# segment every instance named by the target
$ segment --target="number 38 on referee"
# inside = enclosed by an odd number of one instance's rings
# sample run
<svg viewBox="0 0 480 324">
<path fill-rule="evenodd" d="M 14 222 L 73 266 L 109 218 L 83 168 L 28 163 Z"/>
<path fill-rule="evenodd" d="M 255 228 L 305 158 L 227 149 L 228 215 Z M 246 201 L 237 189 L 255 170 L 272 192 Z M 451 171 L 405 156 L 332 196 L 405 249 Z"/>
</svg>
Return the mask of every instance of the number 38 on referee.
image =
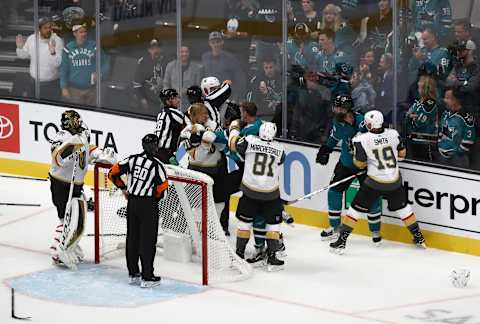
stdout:
<svg viewBox="0 0 480 324">
<path fill-rule="evenodd" d="M 143 152 L 133 155 L 112 166 L 108 176 L 115 186 L 122 190 L 128 200 L 127 209 L 126 259 L 131 285 L 140 283 L 142 288 L 152 287 L 160 284 L 160 277 L 155 276 L 153 267 L 156 249 L 159 217 L 158 212 L 158 201 L 165 197 L 168 186 L 166 171 L 161 161 L 155 157 L 158 149 L 158 137 L 153 134 L 147 134 L 142 140 Z M 121 177 L 126 174 L 129 178 L 126 186 Z M 141 263 L 141 273 L 138 264 L 139 258 Z"/>
</svg>

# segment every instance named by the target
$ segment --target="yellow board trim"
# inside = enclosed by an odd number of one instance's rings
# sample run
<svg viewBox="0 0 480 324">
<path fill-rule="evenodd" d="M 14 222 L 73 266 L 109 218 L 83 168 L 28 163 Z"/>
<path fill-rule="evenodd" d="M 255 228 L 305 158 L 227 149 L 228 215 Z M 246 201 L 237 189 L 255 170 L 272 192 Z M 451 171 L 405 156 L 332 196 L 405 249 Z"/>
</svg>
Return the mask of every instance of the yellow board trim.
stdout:
<svg viewBox="0 0 480 324">
<path fill-rule="evenodd" d="M 427 248 L 436 248 L 442 250 L 480 256 L 480 240 L 425 230 L 421 230 L 426 240 Z M 285 208 L 294 218 L 296 223 L 314 227 L 325 228 L 329 227 L 327 212 L 321 212 L 303 208 L 289 206 Z M 382 223 L 381 228 L 381 234 L 384 239 L 394 241 L 412 244 L 412 240 L 411 235 L 408 230 L 404 225 L 398 225 Z M 359 219 L 354 229 L 353 233 L 368 236 L 372 236 L 368 228 L 368 223 L 366 219 Z M 236 211 L 239 198 L 234 196 L 230 200 L 230 211 Z"/>
<path fill-rule="evenodd" d="M 480 240 L 441 233 L 426 230 L 422 230 L 427 243 L 427 247 L 479 256 L 480 256 Z M 50 164 L 2 158 L 0 158 L 0 172 L 4 173 L 48 179 L 48 172 Z M 303 208 L 289 206 L 285 209 L 295 218 L 296 223 L 315 227 L 324 228 L 329 226 L 327 212 L 321 212 Z M 381 223 L 381 232 L 384 239 L 407 243 L 411 243 L 411 235 L 408 231 L 405 226 Z M 370 232 L 368 228 L 368 222 L 363 219 L 359 219 L 353 233 L 370 236 Z M 230 210 L 235 211 L 237 207 L 239 198 L 234 196 L 230 199 Z M 89 171 L 86 176 L 85 181 L 86 185 L 93 186 L 93 172 Z"/>
</svg>

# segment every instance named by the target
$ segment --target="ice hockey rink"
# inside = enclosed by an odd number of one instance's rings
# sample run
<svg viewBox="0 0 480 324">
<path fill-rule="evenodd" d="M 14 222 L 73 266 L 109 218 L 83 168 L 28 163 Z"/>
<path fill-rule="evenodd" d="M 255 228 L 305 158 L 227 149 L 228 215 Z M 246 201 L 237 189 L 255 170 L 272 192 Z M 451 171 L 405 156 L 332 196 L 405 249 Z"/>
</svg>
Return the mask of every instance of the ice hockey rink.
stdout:
<svg viewBox="0 0 480 324">
<path fill-rule="evenodd" d="M 99 265 L 93 263 L 93 237 L 85 236 L 80 243 L 87 255 L 87 262 L 76 272 L 60 269 L 51 264 L 49 248 L 57 221 L 55 209 L 50 200 L 49 182 L 0 177 L 0 202 L 39 203 L 40 207 L 0 206 L 0 274 L 2 285 L 0 292 L 0 323 L 14 323 L 19 321 L 11 317 L 11 287 L 16 289 L 16 316 L 32 316 L 31 322 L 42 323 L 244 323 L 420 323 L 480 324 L 480 258 L 433 249 L 421 250 L 409 245 L 387 241 L 380 247 L 374 247 L 368 237 L 353 235 L 343 256 L 329 253 L 328 243 L 320 240 L 319 229 L 300 225 L 293 227 L 282 225 L 287 249 L 286 268 L 282 271 L 270 273 L 257 268 L 251 278 L 243 281 L 206 287 L 200 285 L 201 275 L 200 266 L 196 264 L 183 265 L 165 261 L 160 256 L 155 260 L 156 273 L 162 276 L 162 285 L 152 289 L 142 289 L 129 285 L 123 257 L 119 256 Z M 454 288 L 449 278 L 453 269 L 469 269 L 472 275 L 466 288 Z M 90 222 L 86 233 L 93 233 Z"/>
</svg>

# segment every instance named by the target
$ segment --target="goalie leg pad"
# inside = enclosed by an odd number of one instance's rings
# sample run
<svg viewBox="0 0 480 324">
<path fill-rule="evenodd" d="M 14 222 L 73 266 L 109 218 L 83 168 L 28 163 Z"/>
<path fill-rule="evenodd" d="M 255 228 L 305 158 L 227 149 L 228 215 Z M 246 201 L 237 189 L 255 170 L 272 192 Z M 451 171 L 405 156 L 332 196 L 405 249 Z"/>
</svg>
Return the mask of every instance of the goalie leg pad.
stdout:
<svg viewBox="0 0 480 324">
<path fill-rule="evenodd" d="M 72 198 L 70 206 L 70 210 L 64 220 L 63 229 L 58 246 L 61 250 L 66 251 L 73 251 L 81 238 L 82 234 L 83 236 L 85 221 L 85 217 L 87 209 L 87 204 L 83 199 L 77 198 Z"/>
</svg>

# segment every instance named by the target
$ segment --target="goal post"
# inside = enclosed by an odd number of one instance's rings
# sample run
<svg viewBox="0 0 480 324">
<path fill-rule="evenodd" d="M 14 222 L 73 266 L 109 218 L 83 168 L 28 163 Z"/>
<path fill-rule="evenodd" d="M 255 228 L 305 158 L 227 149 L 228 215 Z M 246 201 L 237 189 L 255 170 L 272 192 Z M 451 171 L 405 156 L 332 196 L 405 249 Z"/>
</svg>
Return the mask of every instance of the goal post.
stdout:
<svg viewBox="0 0 480 324">
<path fill-rule="evenodd" d="M 166 241 L 168 235 L 175 235 L 191 242 L 192 260 L 200 263 L 202 268 L 202 284 L 207 285 L 213 283 L 227 282 L 246 279 L 252 274 L 251 266 L 244 260 L 238 257 L 226 236 L 220 224 L 213 198 L 213 180 L 208 176 L 202 173 L 166 164 L 167 175 L 169 186 L 165 199 L 161 200 L 159 204 L 159 244 L 165 249 L 167 248 Z M 126 210 L 127 202 L 120 191 L 109 182 L 107 175 L 111 164 L 97 163 L 94 169 L 94 196 L 95 218 L 94 224 L 95 232 L 95 263 L 100 263 L 106 255 L 125 248 L 126 230 Z"/>
</svg>

